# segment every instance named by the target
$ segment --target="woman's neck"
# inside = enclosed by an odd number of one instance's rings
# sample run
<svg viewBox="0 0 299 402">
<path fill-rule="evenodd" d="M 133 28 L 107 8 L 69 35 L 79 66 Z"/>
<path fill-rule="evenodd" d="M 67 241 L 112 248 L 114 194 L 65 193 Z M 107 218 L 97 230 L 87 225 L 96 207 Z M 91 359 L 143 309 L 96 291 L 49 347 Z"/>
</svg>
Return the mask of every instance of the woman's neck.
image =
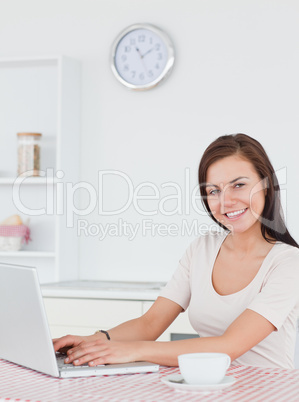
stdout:
<svg viewBox="0 0 299 402">
<path fill-rule="evenodd" d="M 255 255 L 259 255 L 260 253 L 264 254 L 265 250 L 267 252 L 271 247 L 272 249 L 273 244 L 267 242 L 262 235 L 260 226 L 256 227 L 253 227 L 249 230 L 245 232 L 241 233 L 230 233 L 225 240 L 225 245 L 227 249 L 236 253 L 243 256 L 255 254 Z"/>
</svg>

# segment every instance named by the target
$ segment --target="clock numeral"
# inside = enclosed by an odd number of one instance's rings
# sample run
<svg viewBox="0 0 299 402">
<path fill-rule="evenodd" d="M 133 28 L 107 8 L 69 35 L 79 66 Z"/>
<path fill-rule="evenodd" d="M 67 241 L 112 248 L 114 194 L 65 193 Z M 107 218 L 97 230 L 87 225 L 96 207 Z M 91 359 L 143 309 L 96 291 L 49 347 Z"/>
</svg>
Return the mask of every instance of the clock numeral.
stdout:
<svg viewBox="0 0 299 402">
<path fill-rule="evenodd" d="M 164 59 L 163 58 L 163 57 L 162 53 L 158 53 L 157 59 L 160 60 Z"/>
<path fill-rule="evenodd" d="M 131 51 L 131 46 L 125 46 L 125 52 L 127 53 Z"/>
<path fill-rule="evenodd" d="M 153 38 L 151 36 L 149 39 L 149 43 L 152 44 L 153 44 Z"/>
<path fill-rule="evenodd" d="M 152 70 L 149 70 L 148 72 L 148 76 L 151 77 L 154 75 Z"/>
<path fill-rule="evenodd" d="M 129 65 L 127 64 L 125 65 L 124 66 L 124 70 L 125 72 L 129 71 Z"/>
<path fill-rule="evenodd" d="M 142 74 L 139 74 L 139 78 L 140 80 L 144 80 L 145 76 L 144 73 L 140 73 Z"/>
<path fill-rule="evenodd" d="M 157 43 L 155 46 L 155 50 L 158 51 L 160 50 L 160 47 L 161 45 Z"/>
<path fill-rule="evenodd" d="M 159 63 L 156 63 L 155 67 L 156 69 L 160 69 L 160 67 Z"/>
<path fill-rule="evenodd" d="M 138 42 L 145 42 L 145 35 L 139 35 L 138 38 Z"/>
<path fill-rule="evenodd" d="M 131 71 L 131 77 L 134 78 L 135 78 L 136 74 L 136 71 Z"/>
<path fill-rule="evenodd" d="M 130 45 L 135 45 L 136 43 L 136 39 L 135 38 L 131 38 L 130 41 Z"/>
<path fill-rule="evenodd" d="M 121 58 L 121 59 L 124 63 L 127 59 L 127 56 L 126 55 L 122 55 Z"/>
</svg>

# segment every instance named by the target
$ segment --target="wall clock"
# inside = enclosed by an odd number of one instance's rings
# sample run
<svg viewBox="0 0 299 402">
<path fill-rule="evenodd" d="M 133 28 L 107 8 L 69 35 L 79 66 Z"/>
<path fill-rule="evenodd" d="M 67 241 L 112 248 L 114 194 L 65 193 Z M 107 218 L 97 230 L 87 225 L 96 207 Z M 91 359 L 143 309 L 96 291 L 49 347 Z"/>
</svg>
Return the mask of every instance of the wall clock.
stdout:
<svg viewBox="0 0 299 402">
<path fill-rule="evenodd" d="M 168 35 L 156 26 L 149 24 L 135 24 L 122 31 L 115 40 L 112 46 L 112 51 L 111 64 L 112 70 L 118 80 L 127 87 L 134 90 L 146 90 L 154 87 L 167 77 L 171 71 L 174 63 L 174 47 Z"/>
</svg>

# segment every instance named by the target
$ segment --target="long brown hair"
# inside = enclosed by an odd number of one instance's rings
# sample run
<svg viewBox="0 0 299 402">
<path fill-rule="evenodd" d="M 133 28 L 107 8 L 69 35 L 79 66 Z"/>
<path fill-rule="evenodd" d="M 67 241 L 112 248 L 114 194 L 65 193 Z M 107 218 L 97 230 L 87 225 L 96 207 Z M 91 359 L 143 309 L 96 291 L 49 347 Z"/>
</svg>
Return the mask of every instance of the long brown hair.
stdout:
<svg viewBox="0 0 299 402">
<path fill-rule="evenodd" d="M 226 230 L 229 230 L 218 221 L 213 215 L 209 207 L 207 199 L 206 186 L 207 170 L 213 163 L 228 156 L 237 155 L 251 162 L 261 179 L 266 181 L 267 185 L 267 191 L 265 197 L 265 205 L 262 214 L 260 218 L 262 235 L 266 241 L 271 243 L 277 240 L 298 248 L 299 246 L 287 230 L 283 216 L 280 198 L 280 187 L 273 167 L 263 147 L 258 141 L 247 135 L 242 134 L 220 136 L 208 146 L 203 155 L 199 165 L 198 177 L 201 196 L 205 208 L 212 219 L 221 227 Z"/>
</svg>

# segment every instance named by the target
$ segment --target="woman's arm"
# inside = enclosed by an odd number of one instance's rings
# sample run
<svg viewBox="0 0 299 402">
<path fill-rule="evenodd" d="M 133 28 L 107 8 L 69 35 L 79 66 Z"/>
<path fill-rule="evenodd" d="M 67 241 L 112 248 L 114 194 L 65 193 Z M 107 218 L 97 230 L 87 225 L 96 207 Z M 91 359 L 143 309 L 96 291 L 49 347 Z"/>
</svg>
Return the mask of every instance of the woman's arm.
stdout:
<svg viewBox="0 0 299 402">
<path fill-rule="evenodd" d="M 228 354 L 232 361 L 245 353 L 260 342 L 274 331 L 275 327 L 266 318 L 251 310 L 247 309 L 231 324 L 222 336 L 216 337 L 207 337 L 184 340 L 169 342 L 156 342 L 155 345 L 145 342 L 141 345 L 142 360 L 149 360 L 160 364 L 174 366 L 178 365 L 177 357 L 181 354 L 199 352 L 219 352 Z"/>
<path fill-rule="evenodd" d="M 247 309 L 230 325 L 223 335 L 216 337 L 209 337 L 167 342 L 139 341 L 110 341 L 99 339 L 89 342 L 83 342 L 78 346 L 68 351 L 68 362 L 72 362 L 77 365 L 88 363 L 92 366 L 94 365 L 112 363 L 120 363 L 145 360 L 163 365 L 174 366 L 178 365 L 177 356 L 184 353 L 205 352 L 219 352 L 226 353 L 230 356 L 232 361 L 246 352 L 261 341 L 276 329 L 266 318 L 251 310 Z"/>
<path fill-rule="evenodd" d="M 148 311 L 140 317 L 123 323 L 113 328 L 108 330 L 109 335 L 112 341 L 135 341 L 142 340 L 146 341 L 155 340 L 163 333 L 179 314 L 182 310 L 182 307 L 170 300 L 159 296 L 157 299 Z M 93 342 L 99 340 L 107 340 L 106 335 L 102 333 L 98 333 L 88 336 L 80 336 L 68 335 L 61 338 L 54 339 L 53 342 L 55 351 L 65 352 L 71 348 L 78 346 L 83 342 Z"/>
<path fill-rule="evenodd" d="M 113 340 L 133 341 L 136 340 L 156 340 L 169 326 L 183 310 L 178 304 L 166 298 L 158 297 L 157 299 L 148 311 L 140 317 L 136 319 L 125 322 L 108 331 L 112 341 Z"/>
</svg>

